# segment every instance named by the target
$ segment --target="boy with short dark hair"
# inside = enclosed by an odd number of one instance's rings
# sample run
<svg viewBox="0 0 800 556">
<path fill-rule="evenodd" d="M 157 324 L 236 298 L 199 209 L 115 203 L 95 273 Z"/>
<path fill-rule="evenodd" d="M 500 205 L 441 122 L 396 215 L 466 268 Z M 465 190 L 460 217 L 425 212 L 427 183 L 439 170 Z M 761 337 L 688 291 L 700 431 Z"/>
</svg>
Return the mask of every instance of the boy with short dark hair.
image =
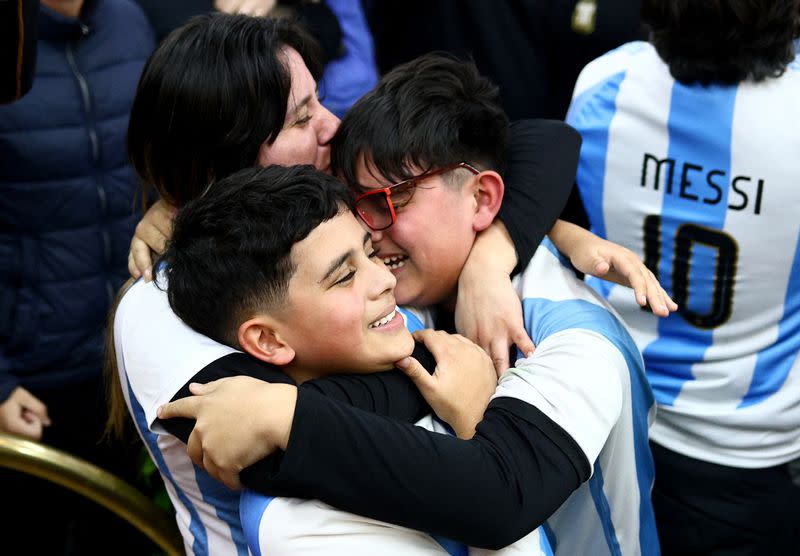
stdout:
<svg viewBox="0 0 800 556">
<path fill-rule="evenodd" d="M 327 392 L 329 382 L 312 380 L 335 373 L 360 374 L 389 370 L 413 352 L 414 343 L 394 300 L 395 279 L 372 248 L 370 234 L 362 228 L 352 211 L 352 194 L 341 182 L 308 166 L 245 169 L 213 185 L 204 196 L 187 204 L 176 217 L 173 237 L 157 266 L 164 266 L 156 284 L 167 287 L 170 306 L 187 325 L 216 341 L 242 351 L 270 367 L 235 357 L 237 373 L 275 382 L 277 368 L 291 379 L 277 380 Z M 301 502 L 289 499 L 262 499 L 246 493 L 242 502 L 242 520 L 252 551 L 291 554 L 307 549 L 350 553 L 365 545 L 386 555 L 427 554 L 439 546 L 430 535 L 346 514 L 317 501 Z M 496 383 L 492 362 L 480 348 L 460 338 L 437 343 L 462 354 L 457 387 L 449 396 L 463 402 L 440 406 L 442 416 L 463 436 L 471 436 Z M 270 527 L 259 534 L 249 518 L 256 504 L 269 505 Z M 378 401 L 369 409 L 408 420 L 406 405 L 414 407 L 413 399 L 398 410 Z M 376 384 L 402 397 L 403 389 L 391 388 L 392 376 L 359 383 L 364 390 Z M 186 428 L 171 420 L 164 426 L 182 439 L 189 435 Z M 290 400 L 298 395 L 298 389 L 284 384 L 272 385 Z M 438 432 L 447 432 L 445 424 L 429 419 L 420 424 Z M 342 390 L 352 389 L 353 383 L 344 384 L 345 377 L 332 377 Z M 225 357 L 206 371 L 225 372 Z M 267 461 L 248 471 L 252 474 L 268 472 Z M 423 361 L 430 357 L 421 347 L 414 352 Z M 526 540 L 542 543 L 536 530 Z M 317 425 L 325 429 L 329 420 L 320 420 Z M 348 400 L 353 405 L 365 407 L 360 401 Z M 302 535 L 313 528 L 314 536 Z"/>
</svg>

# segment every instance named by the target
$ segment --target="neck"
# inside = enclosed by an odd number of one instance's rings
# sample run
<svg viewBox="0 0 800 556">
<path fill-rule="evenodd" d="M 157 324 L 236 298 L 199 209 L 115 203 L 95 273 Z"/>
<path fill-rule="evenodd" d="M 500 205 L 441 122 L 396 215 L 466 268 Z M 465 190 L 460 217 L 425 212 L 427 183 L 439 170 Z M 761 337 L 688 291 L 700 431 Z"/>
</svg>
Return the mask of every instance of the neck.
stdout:
<svg viewBox="0 0 800 556">
<path fill-rule="evenodd" d="M 295 381 L 299 385 L 309 380 L 320 377 L 319 375 L 302 369 L 292 367 L 290 364 L 286 366 L 282 367 L 283 372 Z"/>
<path fill-rule="evenodd" d="M 74 18 L 78 18 L 84 2 L 84 0 L 41 0 L 42 4 L 43 4 L 54 11 L 64 16 Z"/>
</svg>

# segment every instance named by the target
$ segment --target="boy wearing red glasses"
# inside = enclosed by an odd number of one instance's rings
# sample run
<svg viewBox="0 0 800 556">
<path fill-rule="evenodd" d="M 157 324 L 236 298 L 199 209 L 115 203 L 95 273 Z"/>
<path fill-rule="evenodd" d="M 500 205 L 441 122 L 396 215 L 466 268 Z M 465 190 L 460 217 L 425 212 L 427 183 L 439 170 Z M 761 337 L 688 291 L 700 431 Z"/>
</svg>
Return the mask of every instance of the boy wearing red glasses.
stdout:
<svg viewBox="0 0 800 556">
<path fill-rule="evenodd" d="M 205 395 L 163 407 L 160 416 L 190 415 L 199 421 L 190 443 L 196 461 L 217 462 L 220 445 L 205 434 L 205 409 L 234 399 L 239 408 L 228 412 L 233 432 L 239 417 L 246 416 L 252 429 L 225 436 L 228 443 L 248 445 L 247 455 L 231 468 L 250 464 L 277 447 L 286 453 L 272 460 L 271 470 L 249 478 L 275 494 L 318 498 L 349 511 L 422 530 L 442 533 L 472 545 L 503 546 L 545 522 L 548 540 L 558 554 L 655 554 L 659 551 L 650 498 L 654 470 L 646 435 L 653 411 L 653 399 L 645 378 L 641 357 L 627 331 L 607 304 L 580 282 L 552 244 L 546 242 L 515 280 L 526 328 L 538 347 L 503 374 L 474 439 L 460 440 L 368 416 L 357 418 L 358 437 L 348 438 L 335 434 L 342 422 L 351 419 L 334 409 L 313 419 L 303 412 L 302 397 L 272 405 L 268 415 L 258 401 L 269 386 L 236 377 L 196 390 Z M 393 70 L 346 115 L 335 141 L 333 164 L 349 185 L 360 192 L 355 210 L 372 232 L 372 243 L 397 279 L 396 297 L 413 305 L 435 308 L 438 327 L 450 328 L 458 277 L 478 232 L 488 227 L 499 209 L 504 187 L 500 174 L 506 129 L 506 120 L 496 104 L 495 89 L 478 75 L 473 65 L 428 55 Z M 433 405 L 439 404 L 437 382 L 414 363 L 403 365 Z M 487 541 L 485 522 L 490 522 L 495 536 Z M 442 368 L 447 357 L 436 358 Z"/>
</svg>

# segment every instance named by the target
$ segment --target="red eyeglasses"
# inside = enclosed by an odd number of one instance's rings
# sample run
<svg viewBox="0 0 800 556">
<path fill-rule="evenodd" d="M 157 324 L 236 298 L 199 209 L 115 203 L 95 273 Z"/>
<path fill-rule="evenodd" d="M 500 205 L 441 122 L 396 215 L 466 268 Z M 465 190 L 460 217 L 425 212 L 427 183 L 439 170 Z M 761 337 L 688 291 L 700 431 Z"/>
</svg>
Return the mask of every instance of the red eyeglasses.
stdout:
<svg viewBox="0 0 800 556">
<path fill-rule="evenodd" d="M 355 209 L 357 214 L 368 227 L 374 231 L 379 231 L 387 229 L 395 223 L 397 218 L 396 208 L 401 208 L 411 201 L 418 185 L 423 180 L 458 169 L 464 168 L 474 175 L 478 175 L 479 171 L 467 162 L 461 162 L 429 171 L 419 175 L 384 188 L 371 190 L 357 196 L 355 202 Z"/>
</svg>

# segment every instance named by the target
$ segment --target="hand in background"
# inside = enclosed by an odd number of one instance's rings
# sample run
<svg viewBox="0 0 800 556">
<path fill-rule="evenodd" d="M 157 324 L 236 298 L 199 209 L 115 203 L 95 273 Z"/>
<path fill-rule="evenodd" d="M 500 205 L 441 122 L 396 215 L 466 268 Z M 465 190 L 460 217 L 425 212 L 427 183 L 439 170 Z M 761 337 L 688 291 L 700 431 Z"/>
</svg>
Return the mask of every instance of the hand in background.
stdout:
<svg viewBox="0 0 800 556">
<path fill-rule="evenodd" d="M 0 431 L 21 436 L 36 441 L 41 440 L 44 427 L 51 425 L 46 405 L 22 387 L 16 387 L 8 398 L 0 406 Z"/>
<path fill-rule="evenodd" d="M 233 14 L 244 14 L 252 16 L 266 16 L 272 11 L 276 4 L 276 0 L 214 0 L 214 8 L 222 12 Z"/>
</svg>

